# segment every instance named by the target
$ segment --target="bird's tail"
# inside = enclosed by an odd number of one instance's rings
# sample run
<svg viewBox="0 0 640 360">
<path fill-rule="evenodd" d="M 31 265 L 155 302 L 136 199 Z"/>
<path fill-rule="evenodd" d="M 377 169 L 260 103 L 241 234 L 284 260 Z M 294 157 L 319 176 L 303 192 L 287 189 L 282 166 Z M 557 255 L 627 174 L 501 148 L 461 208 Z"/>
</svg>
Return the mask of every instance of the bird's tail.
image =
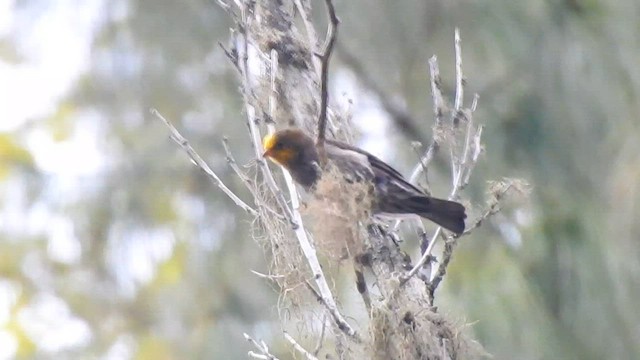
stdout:
<svg viewBox="0 0 640 360">
<path fill-rule="evenodd" d="M 457 234 L 464 232 L 466 215 L 464 206 L 457 202 L 447 200 L 443 200 L 429 197 L 420 197 L 416 196 L 411 198 L 409 202 L 415 210 L 414 212 L 420 216 L 428 219 L 450 231 L 451 231 Z"/>
</svg>

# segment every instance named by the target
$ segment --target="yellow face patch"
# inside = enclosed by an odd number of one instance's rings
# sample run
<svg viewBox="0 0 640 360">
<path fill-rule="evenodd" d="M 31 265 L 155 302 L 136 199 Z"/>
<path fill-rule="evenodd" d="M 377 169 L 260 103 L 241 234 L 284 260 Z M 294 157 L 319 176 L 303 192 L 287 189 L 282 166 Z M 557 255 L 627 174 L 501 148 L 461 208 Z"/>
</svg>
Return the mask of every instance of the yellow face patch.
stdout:
<svg viewBox="0 0 640 360">
<path fill-rule="evenodd" d="M 267 134 L 263 139 L 263 149 L 267 152 L 271 150 L 274 146 L 277 140 L 275 135 L 273 134 Z"/>
<path fill-rule="evenodd" d="M 285 167 L 291 162 L 295 155 L 294 151 L 287 147 L 275 148 L 278 140 L 274 134 L 268 134 L 263 138 L 263 142 L 264 156 L 269 158 L 273 161 Z"/>
</svg>

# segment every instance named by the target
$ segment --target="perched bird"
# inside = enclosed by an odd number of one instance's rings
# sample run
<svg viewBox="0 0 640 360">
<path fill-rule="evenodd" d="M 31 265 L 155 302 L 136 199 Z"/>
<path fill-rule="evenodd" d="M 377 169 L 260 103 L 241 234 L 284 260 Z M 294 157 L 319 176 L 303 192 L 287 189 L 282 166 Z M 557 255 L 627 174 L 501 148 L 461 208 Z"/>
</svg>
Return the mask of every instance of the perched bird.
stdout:
<svg viewBox="0 0 640 360">
<path fill-rule="evenodd" d="M 374 196 L 372 208 L 373 213 L 394 214 L 415 214 L 428 219 L 445 228 L 457 234 L 463 233 L 465 226 L 464 221 L 466 217 L 464 206 L 456 202 L 429 197 L 421 190 L 404 179 L 402 174 L 375 156 L 363 150 L 342 142 L 327 139 L 324 146 L 328 162 L 333 164 L 348 182 L 357 182 L 368 181 L 372 183 Z M 297 183 L 309 191 L 313 191 L 314 186 L 321 177 L 320 156 L 314 140 L 299 129 L 291 128 L 268 135 L 263 139 L 264 155 L 287 169 Z"/>
</svg>

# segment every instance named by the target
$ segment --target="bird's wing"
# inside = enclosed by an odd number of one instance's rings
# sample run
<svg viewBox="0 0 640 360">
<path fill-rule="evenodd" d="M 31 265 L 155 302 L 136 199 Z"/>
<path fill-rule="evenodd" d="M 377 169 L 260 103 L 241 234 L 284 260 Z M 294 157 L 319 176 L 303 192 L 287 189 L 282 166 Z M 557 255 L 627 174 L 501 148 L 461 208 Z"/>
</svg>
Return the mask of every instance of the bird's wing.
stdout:
<svg viewBox="0 0 640 360">
<path fill-rule="evenodd" d="M 333 141 L 324 148 L 326 148 L 327 156 L 331 161 L 340 171 L 346 180 L 351 183 L 355 182 L 370 181 L 374 181 L 375 173 L 366 156 L 366 155 L 358 151 L 352 151 L 352 149 L 336 145 Z"/>
<path fill-rule="evenodd" d="M 363 160 L 365 158 L 373 172 L 375 184 L 380 187 L 386 187 L 390 186 L 394 188 L 394 190 L 401 190 L 406 193 L 407 196 L 425 196 L 424 192 L 407 181 L 401 173 L 377 157 L 361 149 L 345 143 L 333 140 L 325 140 L 331 145 L 343 150 L 355 152 L 359 154 L 364 155 Z"/>
<path fill-rule="evenodd" d="M 464 220 L 466 216 L 464 206 L 456 202 L 429 197 L 423 191 L 411 184 L 396 170 L 378 158 L 365 151 L 337 141 L 327 141 L 326 151 L 328 156 L 341 170 L 349 182 L 365 180 L 373 181 L 376 201 L 374 212 L 392 214 L 415 214 L 428 219 L 445 228 L 458 234 L 463 233 L 465 226 Z"/>
<path fill-rule="evenodd" d="M 361 149 L 345 143 L 333 140 L 326 140 L 326 142 L 341 149 L 353 151 L 361 154 L 365 155 L 372 168 L 377 169 L 395 177 L 402 178 L 403 176 L 400 172 L 373 155 Z"/>
</svg>

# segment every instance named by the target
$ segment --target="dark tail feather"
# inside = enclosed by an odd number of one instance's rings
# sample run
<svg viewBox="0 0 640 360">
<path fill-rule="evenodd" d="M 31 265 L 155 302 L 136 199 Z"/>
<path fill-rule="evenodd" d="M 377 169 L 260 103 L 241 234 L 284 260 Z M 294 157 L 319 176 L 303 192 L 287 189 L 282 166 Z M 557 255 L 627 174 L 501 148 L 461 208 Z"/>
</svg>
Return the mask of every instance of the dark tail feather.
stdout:
<svg viewBox="0 0 640 360">
<path fill-rule="evenodd" d="M 410 202 L 415 208 L 415 213 L 432 221 L 442 227 L 457 234 L 464 232 L 466 215 L 464 206 L 459 203 L 451 201 L 427 197 L 413 197 Z"/>
</svg>

